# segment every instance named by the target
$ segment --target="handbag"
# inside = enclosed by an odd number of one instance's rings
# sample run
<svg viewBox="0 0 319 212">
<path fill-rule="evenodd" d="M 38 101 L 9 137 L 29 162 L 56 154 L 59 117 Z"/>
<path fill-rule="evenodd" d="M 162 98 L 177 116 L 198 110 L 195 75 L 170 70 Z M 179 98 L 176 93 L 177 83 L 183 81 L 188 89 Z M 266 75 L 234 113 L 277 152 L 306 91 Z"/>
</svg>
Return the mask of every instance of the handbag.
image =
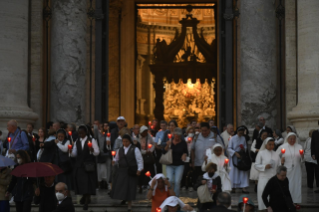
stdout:
<svg viewBox="0 0 319 212">
<path fill-rule="evenodd" d="M 173 163 L 172 152 L 172 150 L 170 149 L 164 154 L 163 153 L 160 159 L 159 162 L 160 163 L 164 165 L 169 165 Z"/>
<path fill-rule="evenodd" d="M 93 162 L 85 162 L 83 163 L 84 167 L 84 170 L 87 172 L 94 172 L 96 170 L 95 165 L 95 163 Z"/>
<path fill-rule="evenodd" d="M 208 187 L 205 183 L 205 185 L 202 185 L 197 188 L 197 193 L 200 203 L 204 203 L 213 202 L 212 196 L 211 195 L 208 189 Z"/>
<path fill-rule="evenodd" d="M 285 202 L 285 203 L 289 210 L 289 212 L 296 212 L 296 208 L 294 204 L 293 203 L 292 199 L 288 198 L 284 193 L 284 191 L 283 191 L 281 186 L 280 185 L 278 181 L 275 182 L 277 182 L 280 189 L 283 195 Z"/>
<path fill-rule="evenodd" d="M 251 169 L 251 165 L 252 163 L 248 152 L 244 150 L 241 151 L 237 153 L 239 153 L 241 157 L 237 159 L 237 164 L 233 163 L 234 166 L 240 170 L 245 171 L 247 171 Z M 235 153 L 233 156 L 234 157 L 236 157 Z"/>
</svg>

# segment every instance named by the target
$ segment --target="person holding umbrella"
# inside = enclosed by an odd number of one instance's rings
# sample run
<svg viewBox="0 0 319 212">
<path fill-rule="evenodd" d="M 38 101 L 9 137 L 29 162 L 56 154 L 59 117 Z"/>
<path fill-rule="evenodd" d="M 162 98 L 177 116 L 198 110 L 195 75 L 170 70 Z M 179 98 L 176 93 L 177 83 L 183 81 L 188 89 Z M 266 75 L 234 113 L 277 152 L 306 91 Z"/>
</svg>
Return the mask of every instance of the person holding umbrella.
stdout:
<svg viewBox="0 0 319 212">
<path fill-rule="evenodd" d="M 10 166 L 16 164 L 12 160 L 1 155 L 0 156 L 0 211 L 3 212 L 8 212 L 10 211 L 9 198 L 5 196 L 7 188 L 10 183 L 11 179 L 11 169 L 7 168 L 7 166 Z"/>
<path fill-rule="evenodd" d="M 88 210 L 88 205 L 90 202 L 90 196 L 96 194 L 97 182 L 96 162 L 95 157 L 99 155 L 100 151 L 97 141 L 89 136 L 89 131 L 86 125 L 80 125 L 78 131 L 79 139 L 75 143 L 72 150 L 72 157 L 76 157 L 76 163 L 74 168 L 75 184 L 75 193 L 83 196 L 79 202 L 84 205 L 82 210 Z"/>
<path fill-rule="evenodd" d="M 14 193 L 13 193 L 16 210 L 18 212 L 30 212 L 31 210 L 31 204 L 33 199 L 35 187 L 35 182 L 34 178 L 12 176 L 12 179 L 5 196 L 7 199 L 12 192 L 14 188 L 16 188 Z M 23 165 L 24 164 L 30 163 L 30 158 L 27 152 L 23 150 L 18 150 L 16 153 L 16 160 L 19 165 L 16 168 Z"/>
</svg>

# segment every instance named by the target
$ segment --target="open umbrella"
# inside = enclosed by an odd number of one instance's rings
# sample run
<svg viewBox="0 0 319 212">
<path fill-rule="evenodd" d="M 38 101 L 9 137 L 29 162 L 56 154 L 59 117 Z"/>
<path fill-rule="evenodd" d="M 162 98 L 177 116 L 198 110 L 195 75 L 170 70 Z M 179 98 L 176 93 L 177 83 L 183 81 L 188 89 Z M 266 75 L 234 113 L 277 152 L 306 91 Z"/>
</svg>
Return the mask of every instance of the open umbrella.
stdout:
<svg viewBox="0 0 319 212">
<path fill-rule="evenodd" d="M 29 163 L 18 166 L 10 173 L 13 175 L 19 177 L 38 177 L 55 176 L 60 174 L 63 173 L 63 170 L 56 165 L 50 163 L 38 162 L 32 162 L 34 163 Z"/>
<path fill-rule="evenodd" d="M 1 155 L 0 156 L 0 167 L 6 167 L 11 166 L 16 164 L 12 159 L 5 157 Z"/>
</svg>

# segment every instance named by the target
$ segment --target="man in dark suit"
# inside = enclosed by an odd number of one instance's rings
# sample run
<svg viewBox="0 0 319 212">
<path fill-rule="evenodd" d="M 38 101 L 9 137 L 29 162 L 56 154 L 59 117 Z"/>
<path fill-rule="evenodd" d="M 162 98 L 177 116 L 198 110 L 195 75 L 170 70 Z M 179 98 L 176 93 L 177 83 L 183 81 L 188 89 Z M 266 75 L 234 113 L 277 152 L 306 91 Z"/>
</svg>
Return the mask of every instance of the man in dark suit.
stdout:
<svg viewBox="0 0 319 212">
<path fill-rule="evenodd" d="M 73 204 L 72 201 L 71 197 L 67 196 L 68 192 L 67 184 L 59 182 L 55 187 L 56 195 L 58 202 L 57 208 L 53 211 L 51 212 L 75 212 L 75 209 Z"/>
<path fill-rule="evenodd" d="M 213 211 L 216 212 L 228 212 L 233 211 L 228 209 L 230 207 L 231 203 L 231 197 L 229 193 L 225 192 L 220 192 L 218 195 L 217 199 L 216 203 L 217 201 L 217 205 L 218 206 L 214 207 Z"/>
<path fill-rule="evenodd" d="M 312 133 L 311 144 L 311 155 L 314 160 L 317 160 L 317 165 L 319 161 L 319 159 L 318 161 L 319 157 L 319 130 L 317 130 Z M 319 193 L 319 190 L 316 190 L 313 192 L 318 193 Z"/>
</svg>

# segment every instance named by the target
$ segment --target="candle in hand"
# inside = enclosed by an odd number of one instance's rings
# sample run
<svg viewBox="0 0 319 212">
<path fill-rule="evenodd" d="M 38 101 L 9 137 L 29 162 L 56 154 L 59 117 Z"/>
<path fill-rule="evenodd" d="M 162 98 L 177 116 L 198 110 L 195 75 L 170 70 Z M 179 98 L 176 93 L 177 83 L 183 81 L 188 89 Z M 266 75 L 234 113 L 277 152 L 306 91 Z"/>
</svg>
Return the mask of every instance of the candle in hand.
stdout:
<svg viewBox="0 0 319 212">
<path fill-rule="evenodd" d="M 150 121 L 149 120 L 148 125 L 151 126 L 152 122 Z"/>
<path fill-rule="evenodd" d="M 229 159 L 226 158 L 224 161 L 225 164 L 228 164 L 229 163 Z"/>
<path fill-rule="evenodd" d="M 72 145 L 68 145 L 69 154 L 69 158 L 71 156 L 70 151 L 71 149 L 72 151 Z"/>
<path fill-rule="evenodd" d="M 68 135 L 71 136 L 72 136 L 72 131 L 68 131 Z"/>
<path fill-rule="evenodd" d="M 150 177 L 151 175 L 151 174 L 148 170 L 145 174 L 145 176 Z"/>
<path fill-rule="evenodd" d="M 114 151 L 111 152 L 113 159 L 116 154 L 116 152 Z"/>
<path fill-rule="evenodd" d="M 88 147 L 91 148 L 92 148 L 92 143 L 90 142 L 88 142 Z"/>
<path fill-rule="evenodd" d="M 246 204 L 248 203 L 249 198 L 247 197 L 243 197 L 243 203 Z"/>
<path fill-rule="evenodd" d="M 107 136 L 108 137 L 112 136 L 111 135 L 108 131 Z"/>
<path fill-rule="evenodd" d="M 161 212 L 161 208 L 156 208 L 156 212 Z"/>
<path fill-rule="evenodd" d="M 188 137 L 187 140 L 189 143 L 192 142 L 192 137 Z"/>
<path fill-rule="evenodd" d="M 283 147 L 281 150 L 282 155 L 283 154 L 285 154 L 285 149 Z"/>
<path fill-rule="evenodd" d="M 10 144 L 11 141 L 11 137 L 7 137 L 9 138 L 7 139 Z"/>
<path fill-rule="evenodd" d="M 151 149 L 152 148 L 152 144 L 148 144 L 148 149 Z"/>
<path fill-rule="evenodd" d="M 32 141 L 35 142 L 36 140 L 35 136 L 33 134 L 32 139 Z"/>
<path fill-rule="evenodd" d="M 151 126 L 152 131 L 154 128 L 154 126 Z"/>
<path fill-rule="evenodd" d="M 172 138 L 172 134 L 168 134 L 168 138 L 171 139 Z"/>
<path fill-rule="evenodd" d="M 303 155 L 304 154 L 304 150 L 302 149 L 299 150 L 300 155 Z"/>
</svg>

